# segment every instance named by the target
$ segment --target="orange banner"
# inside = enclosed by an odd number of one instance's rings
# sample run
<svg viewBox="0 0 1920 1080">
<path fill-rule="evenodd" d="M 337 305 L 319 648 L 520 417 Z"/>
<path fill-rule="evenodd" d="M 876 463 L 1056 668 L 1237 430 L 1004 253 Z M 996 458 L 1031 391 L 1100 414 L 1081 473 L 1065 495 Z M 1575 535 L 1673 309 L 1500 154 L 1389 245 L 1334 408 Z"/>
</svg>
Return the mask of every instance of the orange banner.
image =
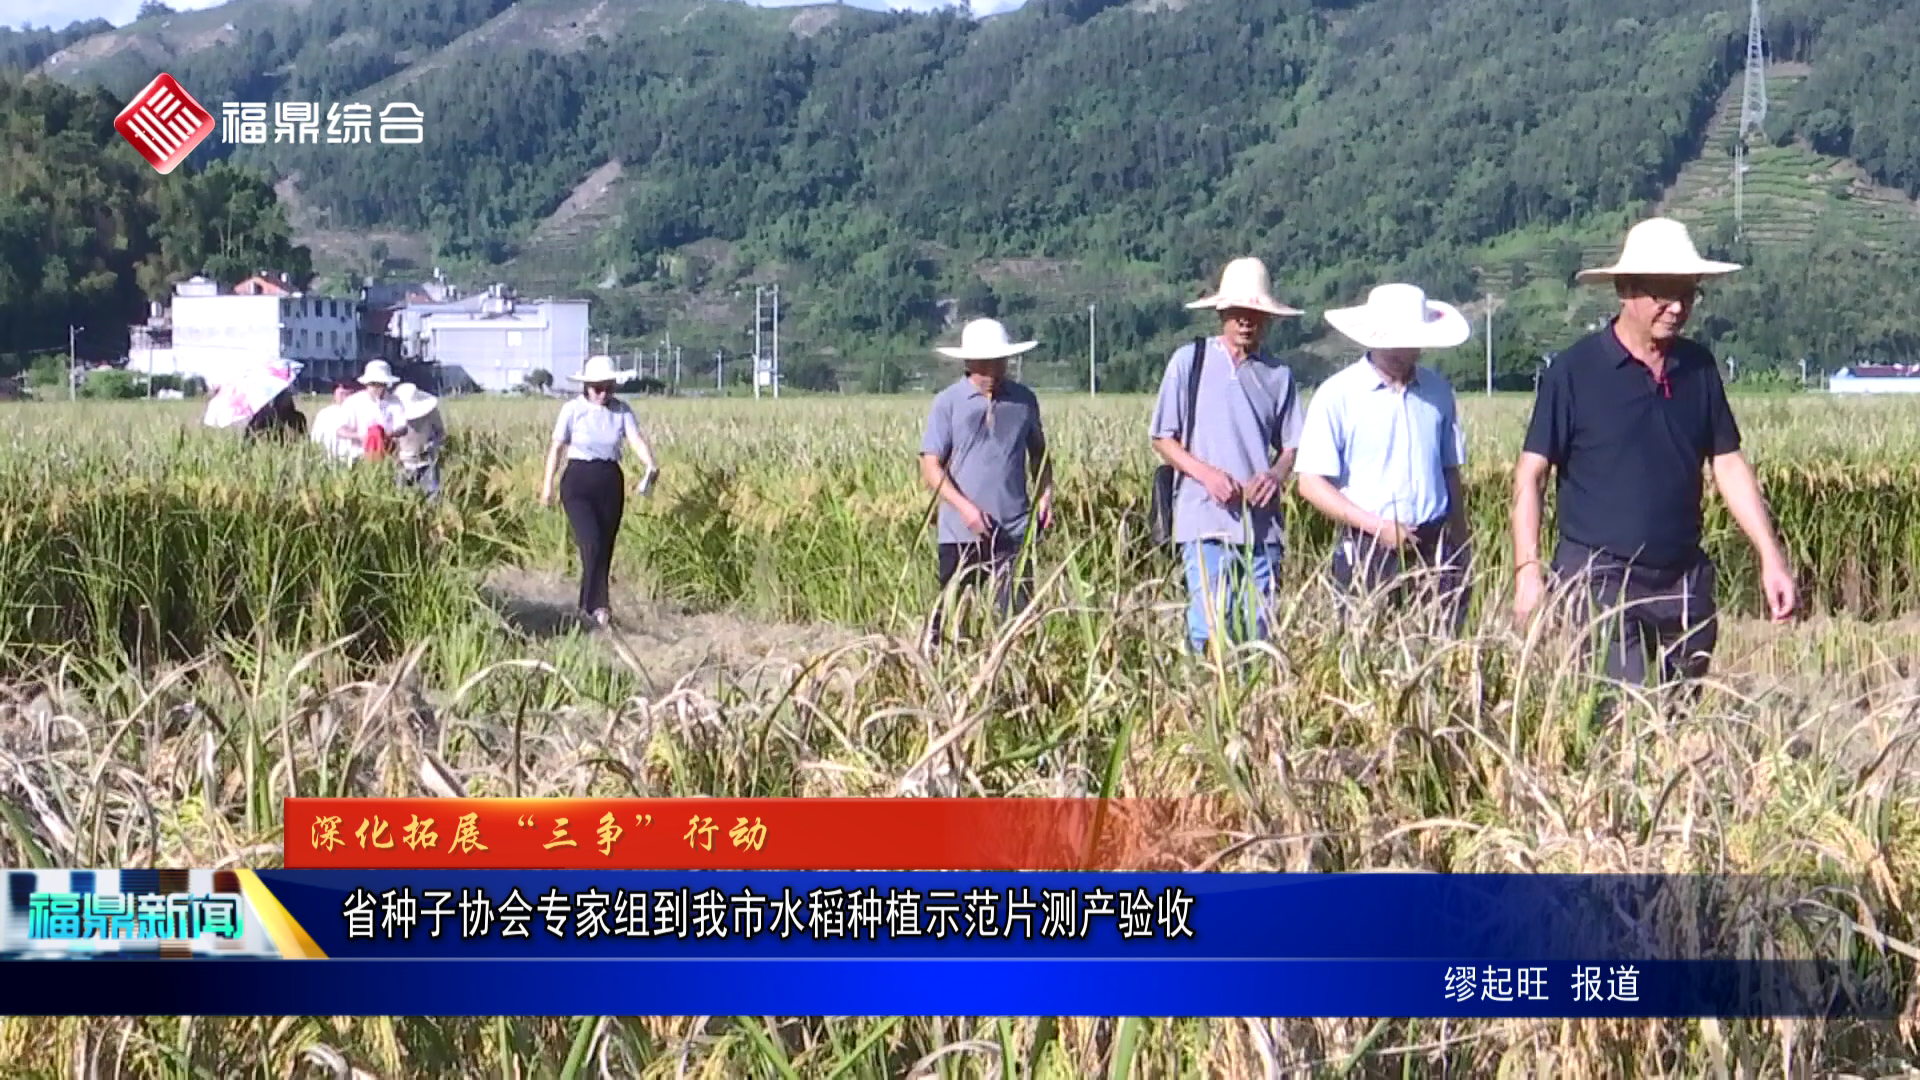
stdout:
<svg viewBox="0 0 1920 1080">
<path fill-rule="evenodd" d="M 1055 799 L 590 799 L 297 798 L 284 800 L 285 864 L 288 868 L 667 869 L 904 870 L 1179 870 L 1195 845 L 1180 840 L 1172 802 L 1144 800 Z"/>
</svg>

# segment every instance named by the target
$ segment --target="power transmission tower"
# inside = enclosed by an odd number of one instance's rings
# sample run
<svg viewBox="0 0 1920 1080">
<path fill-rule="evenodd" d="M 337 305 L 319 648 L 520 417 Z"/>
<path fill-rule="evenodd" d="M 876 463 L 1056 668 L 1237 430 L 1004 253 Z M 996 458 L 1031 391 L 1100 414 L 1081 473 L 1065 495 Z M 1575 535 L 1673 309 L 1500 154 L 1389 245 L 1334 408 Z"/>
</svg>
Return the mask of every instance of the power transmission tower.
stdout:
<svg viewBox="0 0 1920 1080">
<path fill-rule="evenodd" d="M 1764 23 L 1760 0 L 1750 0 L 1750 21 L 1743 81 L 1743 92 L 1739 133 L 1736 141 L 1734 174 L 1736 237 L 1744 236 L 1744 175 L 1748 171 L 1747 154 L 1750 136 L 1762 132 L 1767 110 L 1767 98 L 1765 78 Z"/>
</svg>

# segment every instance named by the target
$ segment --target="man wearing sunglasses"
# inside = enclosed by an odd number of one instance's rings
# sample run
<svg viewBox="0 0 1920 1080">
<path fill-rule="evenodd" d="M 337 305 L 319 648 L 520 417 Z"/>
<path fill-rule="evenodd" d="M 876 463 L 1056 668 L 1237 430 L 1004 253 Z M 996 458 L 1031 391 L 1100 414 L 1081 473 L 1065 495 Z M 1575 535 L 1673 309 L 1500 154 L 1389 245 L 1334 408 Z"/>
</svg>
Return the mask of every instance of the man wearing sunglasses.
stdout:
<svg viewBox="0 0 1920 1080">
<path fill-rule="evenodd" d="M 1741 440 L 1714 357 L 1706 348 L 1681 335 L 1704 279 L 1734 272 L 1738 265 L 1701 259 L 1681 222 L 1656 217 L 1633 227 L 1614 266 L 1579 272 L 1580 282 L 1613 282 L 1621 304 L 1617 318 L 1557 356 L 1543 375 L 1515 475 L 1512 526 L 1516 570 L 1515 617 L 1523 625 L 1544 599 L 1547 577 L 1539 553 L 1544 483 L 1550 469 L 1557 476 L 1557 540 L 1551 565 L 1555 578 L 1577 580 L 1575 622 L 1604 643 L 1606 675 L 1622 682 L 1649 683 L 1654 660 L 1662 682 L 1704 676 L 1717 640 L 1714 565 L 1701 548 L 1703 469 L 1708 469 L 1732 516 L 1758 553 L 1766 605 L 1776 624 L 1791 619 L 1796 603 L 1795 585 Z"/>
</svg>

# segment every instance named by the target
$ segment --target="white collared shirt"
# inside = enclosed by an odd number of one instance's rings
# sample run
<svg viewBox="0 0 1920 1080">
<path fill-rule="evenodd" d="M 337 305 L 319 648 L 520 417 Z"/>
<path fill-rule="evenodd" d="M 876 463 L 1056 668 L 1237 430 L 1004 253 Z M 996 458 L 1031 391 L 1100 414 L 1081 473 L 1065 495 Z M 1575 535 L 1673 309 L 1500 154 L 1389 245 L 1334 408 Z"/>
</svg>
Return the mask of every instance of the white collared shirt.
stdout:
<svg viewBox="0 0 1920 1080">
<path fill-rule="evenodd" d="M 363 452 L 362 446 L 338 435 L 339 428 L 349 420 L 345 403 L 333 403 L 319 410 L 310 428 L 310 438 L 324 448 L 332 458 L 350 461 L 359 458 Z"/>
<path fill-rule="evenodd" d="M 1405 388 L 1390 383 L 1366 356 L 1328 379 L 1312 394 L 1296 460 L 1296 473 L 1326 477 L 1350 501 L 1368 513 L 1409 526 L 1428 524 L 1445 517 L 1450 509 L 1445 470 L 1465 464 L 1465 445 L 1452 389 L 1443 375 L 1418 366 Z"/>
<path fill-rule="evenodd" d="M 405 409 L 390 395 L 377 401 L 365 389 L 352 394 L 343 405 L 343 420 L 348 426 L 348 436 L 358 444 L 364 444 L 366 435 L 373 426 L 381 426 L 390 438 L 396 438 L 406 430 Z"/>
</svg>

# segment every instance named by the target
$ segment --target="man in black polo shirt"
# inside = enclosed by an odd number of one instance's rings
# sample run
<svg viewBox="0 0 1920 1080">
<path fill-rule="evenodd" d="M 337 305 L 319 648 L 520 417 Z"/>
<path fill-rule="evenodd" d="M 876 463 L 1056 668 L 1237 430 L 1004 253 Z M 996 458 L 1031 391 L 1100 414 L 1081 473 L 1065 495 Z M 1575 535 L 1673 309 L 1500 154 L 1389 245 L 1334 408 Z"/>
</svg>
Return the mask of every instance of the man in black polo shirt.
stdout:
<svg viewBox="0 0 1920 1080">
<path fill-rule="evenodd" d="M 1710 465 L 1715 485 L 1759 556 L 1765 599 L 1774 622 L 1790 619 L 1796 603 L 1794 583 L 1749 463 L 1714 358 L 1707 349 L 1681 335 L 1703 278 L 1733 272 L 1737 265 L 1701 259 L 1682 224 L 1657 217 L 1634 227 L 1615 266 L 1580 272 L 1579 281 L 1613 281 L 1621 303 L 1617 318 L 1557 356 L 1542 378 L 1516 474 L 1512 525 L 1517 571 L 1515 617 L 1523 624 L 1545 596 L 1546 577 L 1538 554 L 1543 488 L 1549 468 L 1557 474 L 1557 533 L 1552 569 L 1560 579 L 1585 575 L 1579 621 L 1587 625 L 1603 614 L 1620 620 L 1607 636 L 1606 675 L 1621 681 L 1648 683 L 1650 653 L 1657 651 L 1662 680 L 1704 676 L 1717 640 L 1714 565 L 1701 549 L 1703 466 Z"/>
</svg>

